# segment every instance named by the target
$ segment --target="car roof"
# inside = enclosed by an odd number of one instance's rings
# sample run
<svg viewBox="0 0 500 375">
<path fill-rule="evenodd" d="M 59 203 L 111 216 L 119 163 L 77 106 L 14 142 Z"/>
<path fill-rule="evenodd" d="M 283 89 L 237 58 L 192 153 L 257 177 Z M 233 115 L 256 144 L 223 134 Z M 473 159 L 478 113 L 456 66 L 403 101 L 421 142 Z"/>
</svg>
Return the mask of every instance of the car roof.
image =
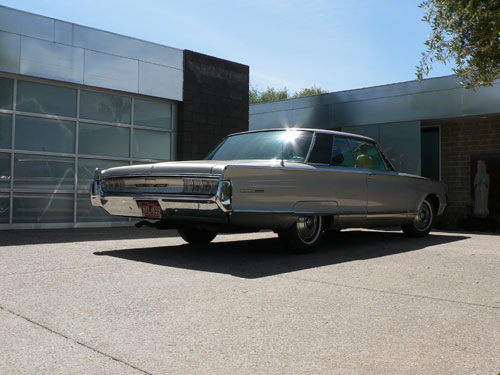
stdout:
<svg viewBox="0 0 500 375">
<path fill-rule="evenodd" d="M 237 135 L 251 133 L 265 132 L 274 131 L 283 131 L 292 130 L 299 131 L 297 130 L 304 131 L 308 131 L 312 132 L 328 134 L 340 136 L 356 138 L 366 140 L 377 143 L 374 139 L 364 136 L 356 134 L 338 131 L 324 129 L 308 128 L 303 128 L 293 127 L 291 128 L 273 128 L 265 129 L 253 130 L 242 132 L 235 133 L 227 135 L 227 137 Z"/>
</svg>

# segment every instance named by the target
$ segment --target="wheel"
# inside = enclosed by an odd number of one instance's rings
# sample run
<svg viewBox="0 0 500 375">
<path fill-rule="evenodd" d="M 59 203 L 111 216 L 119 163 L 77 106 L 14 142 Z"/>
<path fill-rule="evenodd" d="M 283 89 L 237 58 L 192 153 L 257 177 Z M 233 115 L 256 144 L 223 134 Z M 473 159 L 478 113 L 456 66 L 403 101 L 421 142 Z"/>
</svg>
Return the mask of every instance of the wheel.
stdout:
<svg viewBox="0 0 500 375">
<path fill-rule="evenodd" d="M 182 238 L 184 240 L 190 244 L 198 244 L 196 245 L 206 244 L 210 243 L 217 235 L 217 232 L 210 231 L 193 227 L 186 227 L 178 229 L 178 233 Z"/>
<path fill-rule="evenodd" d="M 404 225 L 401 227 L 405 235 L 412 237 L 425 237 L 431 230 L 434 221 L 435 215 L 433 204 L 426 198 L 421 205 L 417 214 L 412 223 Z"/>
<path fill-rule="evenodd" d="M 321 216 L 305 216 L 299 218 L 293 225 L 286 230 L 278 232 L 279 237 L 289 251 L 295 253 L 305 253 L 313 251 L 319 242 L 321 237 L 323 224 Z"/>
</svg>

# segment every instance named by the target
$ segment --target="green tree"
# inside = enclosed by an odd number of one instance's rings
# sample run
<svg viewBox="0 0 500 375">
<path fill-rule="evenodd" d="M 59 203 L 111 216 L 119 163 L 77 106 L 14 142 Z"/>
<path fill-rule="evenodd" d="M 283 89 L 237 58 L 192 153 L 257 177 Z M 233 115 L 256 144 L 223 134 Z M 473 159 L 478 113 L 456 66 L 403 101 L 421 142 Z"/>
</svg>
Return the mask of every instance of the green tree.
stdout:
<svg viewBox="0 0 500 375">
<path fill-rule="evenodd" d="M 473 88 L 479 86 L 491 86 L 493 81 L 500 78 L 500 0 L 425 0 L 418 6 L 427 11 L 422 20 L 431 26 L 432 32 L 425 43 L 427 50 L 423 54 L 416 73 L 419 80 L 428 75 L 433 63 L 438 62 L 444 63 L 453 62 L 455 66 L 453 70 L 462 80 L 461 84 L 467 88 Z"/>
<path fill-rule="evenodd" d="M 315 95 L 324 94 L 327 92 L 326 91 L 322 89 L 315 86 L 310 87 L 312 88 L 304 88 L 300 90 L 293 95 L 294 98 L 308 96 Z"/>
<path fill-rule="evenodd" d="M 292 94 L 289 91 L 286 87 L 282 89 L 277 89 L 269 87 L 265 91 L 260 91 L 253 87 L 250 88 L 249 93 L 249 103 L 253 104 L 274 101 L 283 100 L 291 98 L 296 98 L 305 96 L 316 95 L 325 93 L 327 92 L 315 86 L 310 87 L 312 88 L 305 88 L 298 91 Z"/>
</svg>

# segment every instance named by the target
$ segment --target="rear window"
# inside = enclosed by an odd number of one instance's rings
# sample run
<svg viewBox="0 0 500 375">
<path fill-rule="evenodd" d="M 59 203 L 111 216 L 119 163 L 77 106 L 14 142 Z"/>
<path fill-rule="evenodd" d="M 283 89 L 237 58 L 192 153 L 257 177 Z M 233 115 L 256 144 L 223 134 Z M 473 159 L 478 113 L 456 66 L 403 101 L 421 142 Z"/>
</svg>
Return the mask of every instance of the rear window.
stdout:
<svg viewBox="0 0 500 375">
<path fill-rule="evenodd" d="M 332 151 L 333 137 L 332 135 L 326 134 L 317 133 L 316 136 L 314 146 L 309 157 L 308 161 L 311 163 L 330 164 Z"/>
<path fill-rule="evenodd" d="M 356 163 L 359 168 L 365 168 L 384 171 L 388 169 L 378 149 L 374 143 L 369 142 L 355 139 L 350 140 L 356 159 Z"/>
<path fill-rule="evenodd" d="M 355 168 L 356 166 L 356 162 L 350 147 L 348 139 L 343 137 L 335 137 L 333 148 L 333 152 L 331 161 L 331 165 L 336 166 Z"/>
</svg>

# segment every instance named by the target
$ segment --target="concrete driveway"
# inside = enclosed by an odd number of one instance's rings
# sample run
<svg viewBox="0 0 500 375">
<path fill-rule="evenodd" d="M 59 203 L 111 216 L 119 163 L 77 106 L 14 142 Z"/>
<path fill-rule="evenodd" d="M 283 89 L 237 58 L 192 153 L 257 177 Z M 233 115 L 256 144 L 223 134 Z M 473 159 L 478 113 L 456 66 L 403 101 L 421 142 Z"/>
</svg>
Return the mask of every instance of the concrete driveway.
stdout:
<svg viewBox="0 0 500 375">
<path fill-rule="evenodd" d="M 490 235 L 437 232 L 424 239 L 407 239 L 400 232 L 350 230 L 331 237 L 314 254 L 290 255 L 282 251 L 279 242 L 272 233 L 219 236 L 211 246 L 197 247 L 186 245 L 174 232 L 131 228 L 91 230 L 0 231 L 0 374 L 497 374 L 500 370 L 500 236 Z"/>
</svg>

